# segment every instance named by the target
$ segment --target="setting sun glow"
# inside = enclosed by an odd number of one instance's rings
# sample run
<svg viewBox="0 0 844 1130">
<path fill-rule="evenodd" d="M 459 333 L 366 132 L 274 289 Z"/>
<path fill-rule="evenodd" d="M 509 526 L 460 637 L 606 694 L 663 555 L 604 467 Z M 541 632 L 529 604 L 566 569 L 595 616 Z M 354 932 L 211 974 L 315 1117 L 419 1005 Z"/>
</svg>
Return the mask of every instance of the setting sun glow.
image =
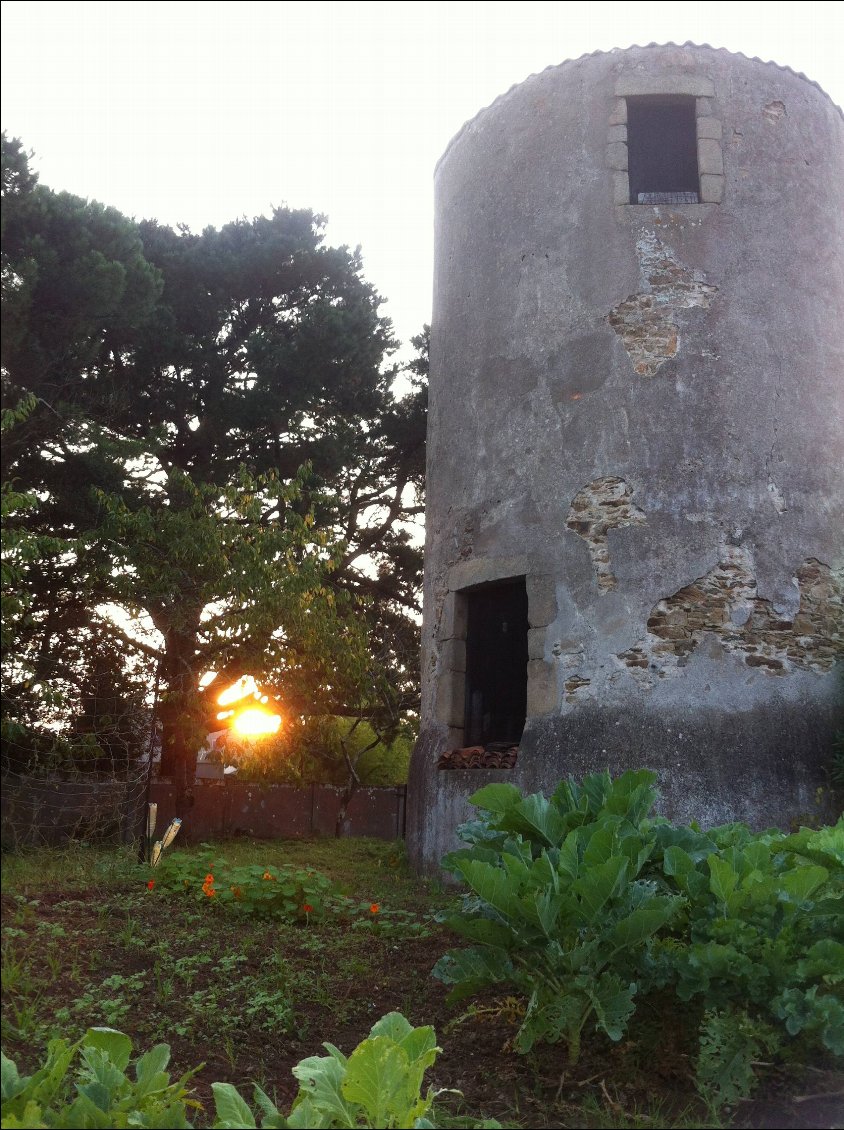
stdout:
<svg viewBox="0 0 844 1130">
<path fill-rule="evenodd" d="M 256 707 L 251 707 L 236 715 L 231 724 L 233 731 L 243 737 L 256 737 L 277 733 L 281 724 L 281 717 Z"/>
<path fill-rule="evenodd" d="M 223 708 L 216 713 L 216 720 L 225 724 L 240 737 L 251 738 L 276 734 L 281 727 L 282 719 L 280 715 L 273 712 L 268 695 L 259 688 L 253 676 L 244 675 L 221 692 L 217 697 L 217 705 Z"/>
</svg>

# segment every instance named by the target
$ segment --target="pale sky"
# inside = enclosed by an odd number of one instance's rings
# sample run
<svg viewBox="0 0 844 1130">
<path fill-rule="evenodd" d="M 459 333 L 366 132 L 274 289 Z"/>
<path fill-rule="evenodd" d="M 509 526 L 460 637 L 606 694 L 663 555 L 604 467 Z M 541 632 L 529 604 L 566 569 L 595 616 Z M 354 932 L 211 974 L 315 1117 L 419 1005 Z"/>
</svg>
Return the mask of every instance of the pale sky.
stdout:
<svg viewBox="0 0 844 1130">
<path fill-rule="evenodd" d="M 328 241 L 362 246 L 366 275 L 388 302 L 384 308 L 405 343 L 430 317 L 432 246 L 432 174 L 437 160 L 462 123 L 527 75 L 583 53 L 657 41 L 706 43 L 784 64 L 818 82 L 839 105 L 844 104 L 844 4 L 827 0 L 817 3 L 425 3 L 111 2 L 5 0 L 2 4 L 2 127 L 36 153 L 34 164 L 45 184 L 110 204 L 131 216 L 200 228 L 266 212 L 274 205 L 304 206 L 329 216 Z"/>
</svg>

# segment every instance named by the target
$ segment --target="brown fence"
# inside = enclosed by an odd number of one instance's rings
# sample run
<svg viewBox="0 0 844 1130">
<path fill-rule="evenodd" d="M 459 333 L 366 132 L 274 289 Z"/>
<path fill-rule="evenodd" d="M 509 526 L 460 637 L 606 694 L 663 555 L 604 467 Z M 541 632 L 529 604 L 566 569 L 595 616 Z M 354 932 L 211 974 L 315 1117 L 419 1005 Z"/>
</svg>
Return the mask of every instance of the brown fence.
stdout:
<svg viewBox="0 0 844 1130">
<path fill-rule="evenodd" d="M 193 842 L 242 835 L 257 838 L 305 838 L 313 836 L 334 836 L 343 791 L 329 786 L 312 785 L 303 787 L 218 780 L 197 780 L 194 785 L 192 806 L 184 813 L 180 841 Z M 342 835 L 372 837 L 390 840 L 404 837 L 406 787 L 361 788 L 351 797 L 342 829 Z M 151 784 L 150 800 L 158 804 L 157 831 L 159 835 L 176 813 L 174 805 L 174 785 L 159 781 Z"/>
<path fill-rule="evenodd" d="M 273 784 L 262 785 L 224 780 L 196 780 L 191 808 L 180 814 L 174 810 L 174 786 L 160 780 L 151 783 L 149 800 L 158 803 L 157 830 L 159 837 L 173 816 L 180 815 L 184 819 L 179 841 L 187 843 L 241 835 L 258 838 L 305 838 L 313 836 L 334 837 L 343 791 L 320 785 L 297 787 Z M 130 782 L 113 780 L 59 781 L 6 775 L 2 779 L 2 847 L 7 848 L 44 845 L 59 846 L 74 840 L 125 844 L 137 838 L 144 825 L 146 790 L 142 779 Z M 404 836 L 406 788 L 402 787 L 361 788 L 351 797 L 340 833 L 346 836 L 365 836 L 393 840 Z"/>
</svg>

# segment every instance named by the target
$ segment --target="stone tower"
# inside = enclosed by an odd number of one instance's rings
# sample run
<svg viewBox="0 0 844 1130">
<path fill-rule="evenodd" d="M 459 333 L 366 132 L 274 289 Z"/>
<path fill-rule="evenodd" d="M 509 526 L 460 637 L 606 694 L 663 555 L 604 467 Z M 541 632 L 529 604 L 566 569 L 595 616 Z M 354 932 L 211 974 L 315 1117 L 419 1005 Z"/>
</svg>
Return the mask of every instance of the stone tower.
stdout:
<svg viewBox="0 0 844 1130">
<path fill-rule="evenodd" d="M 511 90 L 461 129 L 436 172 L 436 249 L 428 456 L 428 500 L 423 639 L 422 726 L 411 769 L 407 839 L 417 867 L 435 867 L 474 791 L 489 780 L 510 780 L 528 791 L 549 790 L 564 775 L 647 766 L 658 770 L 666 813 L 709 823 L 739 818 L 760 827 L 814 811 L 831 750 L 841 689 L 834 664 L 841 651 L 844 430 L 844 124 L 841 113 L 815 84 L 786 68 L 707 47 L 669 45 L 594 54 L 548 69 Z M 469 766 L 444 752 L 469 745 L 486 748 Z M 495 769 L 496 751 L 519 745 L 514 765 Z"/>
</svg>

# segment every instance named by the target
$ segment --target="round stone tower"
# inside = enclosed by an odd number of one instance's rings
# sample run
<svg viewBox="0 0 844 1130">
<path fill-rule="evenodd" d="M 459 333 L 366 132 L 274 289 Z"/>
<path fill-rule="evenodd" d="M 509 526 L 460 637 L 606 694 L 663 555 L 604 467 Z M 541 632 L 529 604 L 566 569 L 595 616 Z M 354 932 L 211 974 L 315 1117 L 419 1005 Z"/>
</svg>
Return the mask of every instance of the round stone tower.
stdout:
<svg viewBox="0 0 844 1130">
<path fill-rule="evenodd" d="M 738 818 L 759 827 L 816 813 L 840 713 L 842 506 L 844 355 L 844 124 L 841 113 L 815 84 L 786 68 L 707 47 L 670 45 L 598 53 L 548 69 L 517 86 L 467 124 L 450 144 L 436 172 L 436 251 L 429 422 L 421 734 L 412 760 L 407 839 L 417 866 L 434 867 L 469 810 L 466 797 L 489 780 L 510 780 L 528 791 L 549 790 L 563 776 L 649 765 L 658 771 L 667 814 L 708 824 Z"/>
</svg>

